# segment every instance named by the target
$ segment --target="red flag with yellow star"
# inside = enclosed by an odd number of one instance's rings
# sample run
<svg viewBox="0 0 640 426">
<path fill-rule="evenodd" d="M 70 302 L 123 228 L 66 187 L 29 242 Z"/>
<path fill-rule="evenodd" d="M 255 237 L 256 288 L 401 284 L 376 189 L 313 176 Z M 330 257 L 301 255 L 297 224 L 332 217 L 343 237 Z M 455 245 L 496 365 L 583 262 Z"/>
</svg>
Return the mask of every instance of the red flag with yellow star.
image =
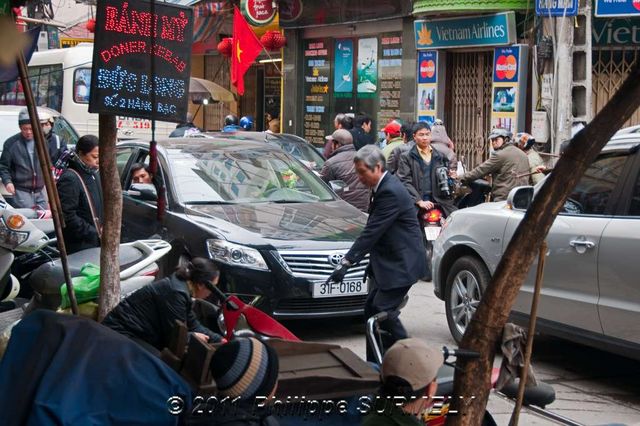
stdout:
<svg viewBox="0 0 640 426">
<path fill-rule="evenodd" d="M 237 6 L 234 6 L 233 34 L 233 43 L 231 63 L 231 79 L 232 83 L 236 88 L 239 95 L 243 95 L 244 91 L 244 75 L 251 65 L 255 60 L 263 48 L 260 42 L 242 15 Z"/>
</svg>

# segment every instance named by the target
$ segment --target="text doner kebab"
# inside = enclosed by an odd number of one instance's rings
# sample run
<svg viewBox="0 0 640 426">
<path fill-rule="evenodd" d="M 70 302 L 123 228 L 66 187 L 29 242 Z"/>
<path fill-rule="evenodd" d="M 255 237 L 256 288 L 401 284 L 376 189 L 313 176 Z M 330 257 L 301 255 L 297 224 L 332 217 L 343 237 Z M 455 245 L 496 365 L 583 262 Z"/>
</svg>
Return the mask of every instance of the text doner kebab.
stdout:
<svg viewBox="0 0 640 426">
<path fill-rule="evenodd" d="M 189 21 L 181 11 L 177 16 L 161 16 L 144 11 L 130 10 L 127 2 L 124 2 L 121 10 L 115 7 L 107 6 L 106 11 L 105 31 L 112 31 L 118 33 L 158 38 L 164 40 L 182 42 L 185 38 L 185 30 Z M 127 54 L 145 53 L 149 54 L 152 50 L 154 55 L 163 59 L 174 66 L 178 72 L 183 72 L 187 64 L 177 54 L 164 46 L 157 44 L 150 45 L 144 40 L 122 42 L 100 51 L 101 58 L 106 64 L 112 59 Z"/>
</svg>

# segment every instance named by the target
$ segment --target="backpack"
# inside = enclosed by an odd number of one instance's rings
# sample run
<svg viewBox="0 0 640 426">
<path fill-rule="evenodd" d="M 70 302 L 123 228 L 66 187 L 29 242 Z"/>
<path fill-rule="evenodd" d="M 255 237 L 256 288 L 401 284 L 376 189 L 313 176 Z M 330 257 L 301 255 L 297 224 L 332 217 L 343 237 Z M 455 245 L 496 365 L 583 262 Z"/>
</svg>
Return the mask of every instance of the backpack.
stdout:
<svg viewBox="0 0 640 426">
<path fill-rule="evenodd" d="M 58 159 L 52 168 L 52 172 L 53 176 L 55 182 L 57 182 L 62 174 L 67 169 L 70 159 L 75 155 L 73 151 L 69 149 L 65 149 L 60 155 Z"/>
</svg>

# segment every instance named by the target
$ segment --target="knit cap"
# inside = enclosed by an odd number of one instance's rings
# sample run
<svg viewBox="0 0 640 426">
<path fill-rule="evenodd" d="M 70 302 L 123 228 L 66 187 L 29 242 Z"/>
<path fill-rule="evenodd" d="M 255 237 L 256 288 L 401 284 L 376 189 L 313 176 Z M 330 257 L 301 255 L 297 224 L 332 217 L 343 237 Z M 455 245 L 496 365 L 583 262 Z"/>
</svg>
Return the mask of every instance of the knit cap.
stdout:
<svg viewBox="0 0 640 426">
<path fill-rule="evenodd" d="M 279 371 L 279 363 L 277 354 L 274 349 L 252 337 L 248 338 L 237 338 L 219 347 L 214 353 L 211 360 L 210 369 L 217 386 L 219 396 L 241 397 L 243 399 L 251 399 L 257 396 L 269 396 L 275 387 Z"/>
</svg>

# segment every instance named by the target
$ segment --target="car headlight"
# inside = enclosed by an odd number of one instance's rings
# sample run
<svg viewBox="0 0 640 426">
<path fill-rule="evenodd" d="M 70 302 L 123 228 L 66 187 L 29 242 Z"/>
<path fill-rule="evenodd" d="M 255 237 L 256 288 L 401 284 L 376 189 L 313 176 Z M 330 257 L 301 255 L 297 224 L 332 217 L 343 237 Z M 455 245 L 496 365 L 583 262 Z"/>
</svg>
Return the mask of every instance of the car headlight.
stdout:
<svg viewBox="0 0 640 426">
<path fill-rule="evenodd" d="M 206 241 L 209 255 L 212 259 L 226 264 L 244 267 L 252 269 L 269 271 L 269 269 L 263 257 L 258 250 L 241 245 L 236 244 L 221 240 L 210 239 Z"/>
</svg>

